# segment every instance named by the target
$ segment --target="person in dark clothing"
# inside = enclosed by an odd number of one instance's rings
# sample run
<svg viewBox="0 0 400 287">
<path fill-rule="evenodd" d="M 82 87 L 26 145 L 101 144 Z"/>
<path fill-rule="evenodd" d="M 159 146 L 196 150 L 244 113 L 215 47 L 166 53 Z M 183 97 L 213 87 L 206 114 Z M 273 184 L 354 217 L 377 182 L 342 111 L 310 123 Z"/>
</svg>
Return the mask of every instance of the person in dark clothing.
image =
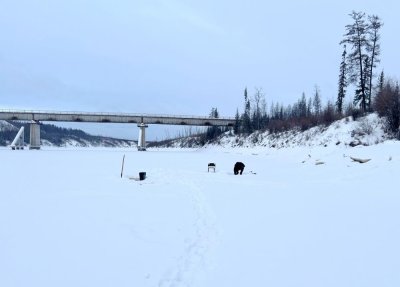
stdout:
<svg viewBox="0 0 400 287">
<path fill-rule="evenodd" d="M 242 175 L 245 165 L 241 162 L 236 162 L 234 166 L 234 174 L 237 175 L 240 173 L 240 175 Z"/>
</svg>

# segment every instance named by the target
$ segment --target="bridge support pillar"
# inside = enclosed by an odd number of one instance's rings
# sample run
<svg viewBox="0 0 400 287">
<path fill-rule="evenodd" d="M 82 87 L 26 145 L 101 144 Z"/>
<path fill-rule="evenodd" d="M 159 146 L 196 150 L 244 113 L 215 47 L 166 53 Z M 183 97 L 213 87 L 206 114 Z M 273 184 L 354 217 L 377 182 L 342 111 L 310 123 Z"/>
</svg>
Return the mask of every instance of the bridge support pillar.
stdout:
<svg viewBox="0 0 400 287">
<path fill-rule="evenodd" d="M 145 129 L 149 126 L 143 123 L 138 124 L 139 130 L 138 146 L 138 150 L 141 151 L 146 151 L 146 146 L 145 133 Z"/>
<path fill-rule="evenodd" d="M 30 126 L 30 145 L 29 149 L 40 149 L 40 123 L 37 121 L 31 121 Z"/>
</svg>

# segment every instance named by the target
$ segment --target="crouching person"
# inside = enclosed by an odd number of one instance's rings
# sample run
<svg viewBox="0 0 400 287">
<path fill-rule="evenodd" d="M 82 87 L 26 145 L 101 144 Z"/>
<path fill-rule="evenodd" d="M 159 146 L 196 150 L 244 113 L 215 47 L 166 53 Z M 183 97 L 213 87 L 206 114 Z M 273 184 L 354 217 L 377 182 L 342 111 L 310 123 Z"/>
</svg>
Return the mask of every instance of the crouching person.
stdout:
<svg viewBox="0 0 400 287">
<path fill-rule="evenodd" d="M 242 175 L 245 165 L 241 162 L 236 162 L 234 166 L 234 174 L 237 175 L 240 173 L 240 175 Z"/>
</svg>

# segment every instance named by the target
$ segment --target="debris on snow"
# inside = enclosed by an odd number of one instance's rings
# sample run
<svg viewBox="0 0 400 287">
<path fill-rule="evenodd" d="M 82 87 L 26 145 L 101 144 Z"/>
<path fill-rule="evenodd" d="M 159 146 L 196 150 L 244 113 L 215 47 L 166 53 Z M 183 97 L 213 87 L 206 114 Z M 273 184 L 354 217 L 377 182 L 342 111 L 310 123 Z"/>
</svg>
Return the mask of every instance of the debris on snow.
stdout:
<svg viewBox="0 0 400 287">
<path fill-rule="evenodd" d="M 365 163 L 371 160 L 372 159 L 362 159 L 358 158 L 350 157 L 353 161 L 361 163 Z"/>
</svg>

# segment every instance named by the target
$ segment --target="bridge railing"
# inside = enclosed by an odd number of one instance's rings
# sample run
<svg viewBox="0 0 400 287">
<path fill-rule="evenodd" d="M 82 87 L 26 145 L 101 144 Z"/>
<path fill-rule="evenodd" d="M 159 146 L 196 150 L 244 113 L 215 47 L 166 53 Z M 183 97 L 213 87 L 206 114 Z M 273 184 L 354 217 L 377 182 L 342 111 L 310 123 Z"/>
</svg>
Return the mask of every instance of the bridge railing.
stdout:
<svg viewBox="0 0 400 287">
<path fill-rule="evenodd" d="M 153 117 L 168 118 L 176 118 L 199 119 L 213 119 L 213 118 L 205 116 L 182 115 L 160 114 L 138 113 L 113 112 L 92 112 L 70 111 L 61 111 L 39 110 L 22 110 L 4 109 L 0 109 L 0 113 L 14 113 L 37 114 L 51 114 L 68 115 L 72 115 L 79 116 L 77 115 L 100 116 L 116 116 L 139 117 L 145 117 L 149 118 Z M 220 117 L 217 119 L 234 120 L 236 119 L 232 117 L 227 117 Z"/>
<path fill-rule="evenodd" d="M 145 113 L 139 114 L 128 113 L 92 112 L 60 111 L 18 110 L 7 109 L 9 110 L 0 110 L 0 120 L 11 120 L 34 121 L 42 122 L 49 121 L 72 122 L 89 122 L 112 123 L 137 123 L 175 125 L 210 126 L 234 126 L 235 118 L 215 118 L 195 116 L 172 115 L 158 114 L 159 115 Z"/>
</svg>

